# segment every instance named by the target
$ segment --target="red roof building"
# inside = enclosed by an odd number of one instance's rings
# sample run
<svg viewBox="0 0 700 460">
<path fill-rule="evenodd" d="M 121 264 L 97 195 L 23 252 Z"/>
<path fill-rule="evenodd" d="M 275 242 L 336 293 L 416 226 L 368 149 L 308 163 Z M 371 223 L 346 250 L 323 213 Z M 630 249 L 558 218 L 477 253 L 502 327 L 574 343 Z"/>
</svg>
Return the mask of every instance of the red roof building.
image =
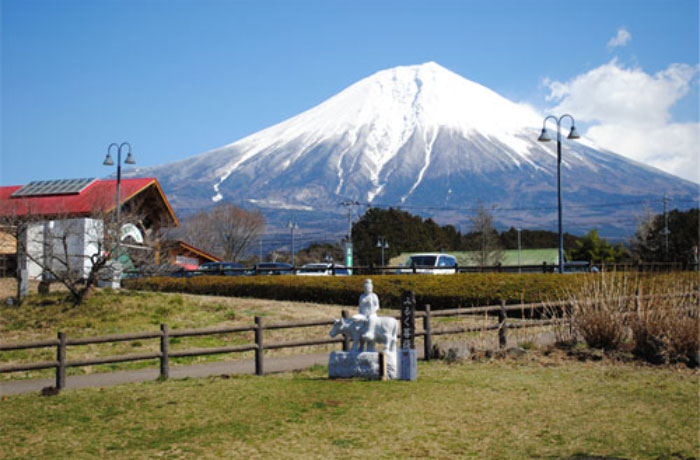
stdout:
<svg viewBox="0 0 700 460">
<path fill-rule="evenodd" d="M 116 196 L 117 180 L 94 180 L 79 192 L 67 193 L 16 195 L 24 186 L 8 186 L 0 187 L 0 217 L 8 217 L 13 216 L 19 218 L 31 216 L 49 219 L 93 216 L 97 214 L 107 215 L 113 212 L 116 207 Z M 147 216 L 154 223 L 163 221 L 168 226 L 178 226 L 179 222 L 160 185 L 155 178 L 121 179 L 120 202 L 123 209 L 143 208 L 146 212 Z"/>
</svg>

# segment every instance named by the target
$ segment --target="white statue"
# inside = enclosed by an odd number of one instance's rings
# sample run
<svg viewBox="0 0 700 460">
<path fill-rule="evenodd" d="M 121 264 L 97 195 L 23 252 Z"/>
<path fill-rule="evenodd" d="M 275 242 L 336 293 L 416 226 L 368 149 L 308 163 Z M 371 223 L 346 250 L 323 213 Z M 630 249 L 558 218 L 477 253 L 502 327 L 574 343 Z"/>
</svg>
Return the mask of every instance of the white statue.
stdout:
<svg viewBox="0 0 700 460">
<path fill-rule="evenodd" d="M 377 295 L 373 293 L 372 281 L 368 278 L 364 284 L 364 293 L 360 296 L 359 305 L 359 312 L 350 319 L 336 319 L 329 336 L 334 337 L 339 333 L 351 338 L 353 342 L 351 352 L 376 351 L 376 343 L 384 345 L 386 352 L 392 353 L 396 352 L 396 345 L 398 330 L 398 323 L 396 319 L 391 317 L 378 317 L 379 301 Z"/>
<path fill-rule="evenodd" d="M 363 286 L 364 288 L 364 292 L 360 297 L 359 301 L 358 314 L 354 315 L 353 318 L 357 323 L 364 324 L 362 339 L 369 342 L 374 341 L 374 329 L 377 317 L 377 312 L 379 308 L 379 300 L 377 296 L 373 291 L 373 285 L 371 279 L 366 279 Z"/>
</svg>

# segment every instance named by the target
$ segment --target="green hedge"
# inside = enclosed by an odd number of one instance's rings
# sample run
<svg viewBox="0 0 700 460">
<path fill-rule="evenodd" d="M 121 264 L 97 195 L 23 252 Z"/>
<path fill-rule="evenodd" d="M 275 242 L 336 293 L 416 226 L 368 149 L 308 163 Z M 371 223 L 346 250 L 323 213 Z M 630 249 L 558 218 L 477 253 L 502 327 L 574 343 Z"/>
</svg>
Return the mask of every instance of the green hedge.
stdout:
<svg viewBox="0 0 700 460">
<path fill-rule="evenodd" d="M 589 275 L 527 274 L 459 274 L 438 276 L 422 275 L 348 276 L 342 277 L 303 277 L 290 275 L 247 277 L 202 276 L 190 278 L 176 278 L 160 277 L 125 280 L 124 285 L 129 289 L 241 297 L 247 297 L 346 305 L 356 305 L 365 279 L 370 277 L 383 308 L 399 308 L 401 292 L 411 290 L 415 292 L 418 305 L 430 304 L 433 309 L 440 309 L 493 304 L 505 299 L 507 303 L 516 303 L 522 300 L 527 303 L 558 299 L 563 291 L 580 283 L 581 279 Z"/>
</svg>

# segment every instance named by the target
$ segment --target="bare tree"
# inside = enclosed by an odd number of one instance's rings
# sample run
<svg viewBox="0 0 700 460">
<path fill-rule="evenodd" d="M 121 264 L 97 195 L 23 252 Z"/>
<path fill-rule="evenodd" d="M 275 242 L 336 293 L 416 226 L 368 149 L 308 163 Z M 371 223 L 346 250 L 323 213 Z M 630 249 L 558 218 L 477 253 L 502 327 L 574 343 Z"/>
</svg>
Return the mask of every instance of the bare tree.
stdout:
<svg viewBox="0 0 700 460">
<path fill-rule="evenodd" d="M 35 277 L 40 275 L 43 287 L 52 282 L 57 282 L 65 286 L 71 294 L 74 304 L 81 304 L 97 282 L 99 273 L 109 262 L 112 243 L 109 237 L 110 232 L 105 227 L 105 207 L 95 204 L 89 216 L 75 216 L 57 210 L 49 215 L 38 213 L 31 209 L 31 201 L 19 200 L 4 204 L 0 212 L 0 227 L 14 238 L 16 242 L 18 263 L 18 303 L 26 293 L 27 280 L 31 270 Z"/>
<path fill-rule="evenodd" d="M 247 211 L 229 203 L 223 203 L 208 211 L 202 211 L 184 221 L 180 232 L 186 241 L 227 261 L 236 261 L 245 256 L 246 251 L 255 244 L 265 230 L 265 217 L 258 211 Z"/>
<path fill-rule="evenodd" d="M 629 243 L 630 249 L 636 260 L 641 263 L 643 254 L 658 252 L 661 246 L 661 242 L 658 238 L 654 238 L 654 223 L 656 215 L 647 203 L 643 209 L 640 215 L 636 217 L 637 223 L 636 233 L 630 238 Z"/>
<path fill-rule="evenodd" d="M 483 205 L 479 202 L 476 214 L 470 218 L 471 224 L 471 237 L 473 249 L 473 253 L 472 258 L 478 266 L 496 265 L 502 262 L 503 258 L 503 253 L 499 238 L 498 233 L 493 224 L 493 217 Z"/>
</svg>

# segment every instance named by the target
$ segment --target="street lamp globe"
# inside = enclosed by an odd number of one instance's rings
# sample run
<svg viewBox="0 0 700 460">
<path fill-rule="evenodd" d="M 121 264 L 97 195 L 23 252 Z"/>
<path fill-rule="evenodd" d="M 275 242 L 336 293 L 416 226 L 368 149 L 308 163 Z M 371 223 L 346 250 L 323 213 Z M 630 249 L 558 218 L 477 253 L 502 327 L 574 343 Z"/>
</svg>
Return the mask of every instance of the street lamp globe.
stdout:
<svg viewBox="0 0 700 460">
<path fill-rule="evenodd" d="M 568 139 L 575 140 L 580 138 L 580 136 L 577 131 L 575 126 L 572 124 L 569 135 L 567 137 Z"/>
</svg>

